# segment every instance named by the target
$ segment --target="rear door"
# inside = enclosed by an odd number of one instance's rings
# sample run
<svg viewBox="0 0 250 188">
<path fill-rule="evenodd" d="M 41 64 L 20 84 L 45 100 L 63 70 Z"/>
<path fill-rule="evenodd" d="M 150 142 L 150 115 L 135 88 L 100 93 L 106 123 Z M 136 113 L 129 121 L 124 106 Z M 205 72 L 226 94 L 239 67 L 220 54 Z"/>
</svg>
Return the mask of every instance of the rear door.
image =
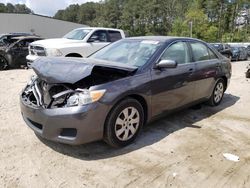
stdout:
<svg viewBox="0 0 250 188">
<path fill-rule="evenodd" d="M 158 70 L 160 69 L 153 69 L 151 73 L 152 77 L 152 86 L 151 84 L 152 92 L 152 116 L 157 115 L 165 111 L 168 111 L 182 106 L 189 103 L 193 100 L 194 90 L 195 86 L 194 85 L 192 76 L 195 68 L 194 63 L 191 63 L 191 58 L 189 49 L 187 43 L 184 41 L 176 41 L 166 48 L 159 61 L 162 60 L 175 60 L 178 64 L 176 68 L 169 68 Z"/>
<path fill-rule="evenodd" d="M 211 95 L 216 79 L 217 76 L 220 71 L 221 67 L 221 64 L 219 59 L 215 53 L 204 44 L 200 42 L 189 42 L 191 48 L 192 54 L 192 58 L 195 65 L 194 80 L 195 78 L 195 89 L 194 100 L 198 100 L 200 99 L 209 97 Z"/>
<path fill-rule="evenodd" d="M 114 42 L 119 40 L 122 39 L 121 32 L 112 30 L 108 30 L 108 33 L 110 42 Z"/>
</svg>

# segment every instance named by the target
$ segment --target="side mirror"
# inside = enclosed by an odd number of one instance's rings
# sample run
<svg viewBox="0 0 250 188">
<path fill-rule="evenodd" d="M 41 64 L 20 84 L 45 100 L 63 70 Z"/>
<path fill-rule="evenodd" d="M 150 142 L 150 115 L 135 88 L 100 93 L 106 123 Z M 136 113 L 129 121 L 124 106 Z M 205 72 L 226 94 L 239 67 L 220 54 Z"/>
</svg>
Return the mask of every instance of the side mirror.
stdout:
<svg viewBox="0 0 250 188">
<path fill-rule="evenodd" d="M 92 42 L 99 41 L 99 37 L 95 35 L 94 35 L 90 37 L 88 41 L 88 42 Z"/>
<path fill-rule="evenodd" d="M 176 68 L 177 66 L 177 62 L 173 60 L 161 60 L 157 65 L 156 63 L 156 68 L 160 68 L 158 69 L 165 68 Z"/>
</svg>

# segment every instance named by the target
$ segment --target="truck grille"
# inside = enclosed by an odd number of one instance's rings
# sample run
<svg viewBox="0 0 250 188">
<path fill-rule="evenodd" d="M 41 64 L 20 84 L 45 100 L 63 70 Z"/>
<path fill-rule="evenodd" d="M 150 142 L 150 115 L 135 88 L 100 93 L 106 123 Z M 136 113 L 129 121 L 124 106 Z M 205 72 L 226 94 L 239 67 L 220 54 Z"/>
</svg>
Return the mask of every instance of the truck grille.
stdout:
<svg viewBox="0 0 250 188">
<path fill-rule="evenodd" d="M 30 45 L 29 50 L 29 54 L 31 55 L 42 56 L 46 56 L 45 48 L 38 46 L 36 46 Z"/>
</svg>

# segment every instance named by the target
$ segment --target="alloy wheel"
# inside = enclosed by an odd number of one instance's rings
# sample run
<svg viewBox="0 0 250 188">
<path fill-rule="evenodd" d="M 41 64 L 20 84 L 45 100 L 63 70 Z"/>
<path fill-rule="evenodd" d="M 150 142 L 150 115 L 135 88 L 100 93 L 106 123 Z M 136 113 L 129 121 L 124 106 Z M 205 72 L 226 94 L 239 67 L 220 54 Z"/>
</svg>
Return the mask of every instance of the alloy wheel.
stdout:
<svg viewBox="0 0 250 188">
<path fill-rule="evenodd" d="M 219 82 L 216 86 L 214 92 L 214 99 L 215 103 L 219 103 L 221 100 L 223 96 L 224 90 L 224 86 L 222 82 Z"/>
<path fill-rule="evenodd" d="M 126 141 L 133 137 L 136 133 L 139 127 L 140 121 L 140 117 L 139 113 L 137 109 L 133 107 L 128 107 L 124 109 L 118 116 L 115 123 L 115 133 L 117 138 L 121 141 Z"/>
</svg>

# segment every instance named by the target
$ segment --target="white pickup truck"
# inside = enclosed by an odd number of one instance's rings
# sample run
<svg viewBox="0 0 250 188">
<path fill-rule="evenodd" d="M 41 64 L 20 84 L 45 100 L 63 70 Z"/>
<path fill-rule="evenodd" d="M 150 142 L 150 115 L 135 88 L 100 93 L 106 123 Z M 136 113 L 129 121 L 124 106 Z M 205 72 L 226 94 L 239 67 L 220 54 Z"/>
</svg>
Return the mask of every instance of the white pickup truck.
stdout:
<svg viewBox="0 0 250 188">
<path fill-rule="evenodd" d="M 102 48 L 112 42 L 125 38 L 125 35 L 123 31 L 118 29 L 105 28 L 87 27 L 83 27 L 85 28 L 80 28 L 73 30 L 67 34 L 62 38 L 50 39 L 42 40 L 34 42 L 29 45 L 29 55 L 26 57 L 28 65 L 29 66 L 33 61 L 42 56 L 46 56 L 51 57 L 51 56 L 58 57 L 86 57 L 98 50 Z"/>
</svg>

